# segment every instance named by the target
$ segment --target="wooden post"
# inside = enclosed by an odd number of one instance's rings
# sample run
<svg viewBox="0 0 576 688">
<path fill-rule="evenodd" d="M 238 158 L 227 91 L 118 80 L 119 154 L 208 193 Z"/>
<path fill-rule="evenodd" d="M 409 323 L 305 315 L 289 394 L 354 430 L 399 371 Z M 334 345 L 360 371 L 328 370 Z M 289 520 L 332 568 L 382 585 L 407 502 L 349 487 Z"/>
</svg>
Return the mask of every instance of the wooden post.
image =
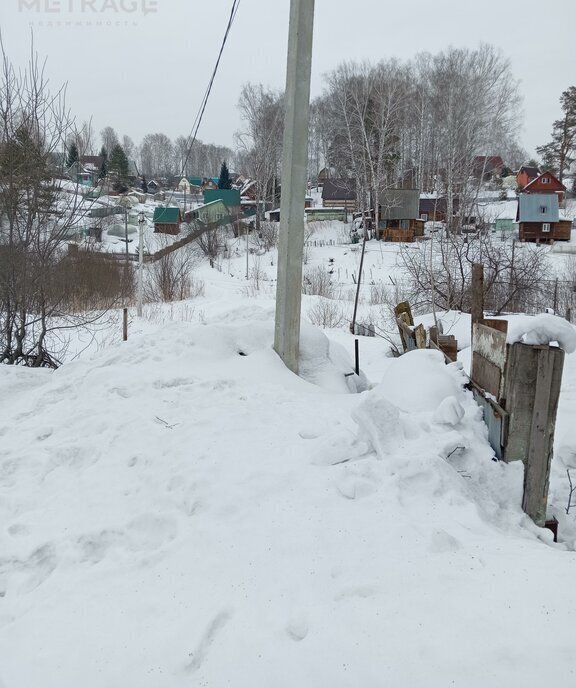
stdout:
<svg viewBox="0 0 576 688">
<path fill-rule="evenodd" d="M 480 322 L 484 316 L 483 289 L 483 265 L 479 264 L 473 264 L 472 269 L 472 285 L 471 318 L 471 344 L 473 344 L 473 337 L 474 323 Z"/>
<path fill-rule="evenodd" d="M 544 526 L 546 518 L 549 478 L 552 457 L 554 433 L 564 352 L 558 349 L 540 348 L 538 354 L 536 385 L 533 411 L 530 432 L 528 456 L 525 465 L 523 503 L 523 510 L 540 526 Z"/>
<path fill-rule="evenodd" d="M 355 369 L 356 375 L 359 375 L 360 370 L 359 365 L 359 340 L 355 338 Z"/>
<path fill-rule="evenodd" d="M 128 335 L 128 308 L 123 308 L 123 341 L 127 341 Z"/>
<path fill-rule="evenodd" d="M 522 508 L 538 525 L 543 526 L 546 519 L 549 474 L 551 462 L 556 418 L 564 358 L 564 351 L 556 347 L 526 345 L 519 342 L 509 346 L 505 373 L 504 398 L 505 408 L 509 415 L 508 439 L 504 452 L 504 461 L 522 460 L 524 464 L 524 488 Z"/>
</svg>

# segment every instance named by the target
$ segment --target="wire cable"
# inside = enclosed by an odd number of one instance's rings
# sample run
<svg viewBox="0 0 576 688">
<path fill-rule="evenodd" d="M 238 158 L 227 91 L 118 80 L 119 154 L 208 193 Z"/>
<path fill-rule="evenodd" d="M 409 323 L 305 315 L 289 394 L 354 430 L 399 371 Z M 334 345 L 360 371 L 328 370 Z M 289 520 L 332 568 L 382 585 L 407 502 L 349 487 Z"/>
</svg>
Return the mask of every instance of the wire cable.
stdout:
<svg viewBox="0 0 576 688">
<path fill-rule="evenodd" d="M 192 148 L 197 138 L 197 134 L 205 111 L 212 88 L 219 66 L 222 55 L 241 0 L 233 0 L 233 1 L 226 28 L 211 77 L 209 81 L 191 130 L 187 140 L 187 151 L 182 166 L 180 177 L 183 178 L 186 166 L 190 156 Z M 174 195 L 174 190 L 172 190 L 167 201 L 167 208 Z"/>
</svg>

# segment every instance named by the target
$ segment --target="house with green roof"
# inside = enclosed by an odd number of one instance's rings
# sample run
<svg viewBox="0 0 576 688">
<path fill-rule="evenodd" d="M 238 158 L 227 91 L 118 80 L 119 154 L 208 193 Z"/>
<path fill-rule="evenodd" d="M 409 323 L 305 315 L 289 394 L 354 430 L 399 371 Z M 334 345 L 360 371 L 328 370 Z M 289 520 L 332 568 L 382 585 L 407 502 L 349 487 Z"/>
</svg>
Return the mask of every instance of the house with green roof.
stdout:
<svg viewBox="0 0 576 688">
<path fill-rule="evenodd" d="M 153 221 L 154 225 L 154 232 L 175 235 L 179 234 L 180 228 L 180 224 L 182 221 L 181 212 L 178 207 L 156 207 L 154 211 Z"/>
</svg>

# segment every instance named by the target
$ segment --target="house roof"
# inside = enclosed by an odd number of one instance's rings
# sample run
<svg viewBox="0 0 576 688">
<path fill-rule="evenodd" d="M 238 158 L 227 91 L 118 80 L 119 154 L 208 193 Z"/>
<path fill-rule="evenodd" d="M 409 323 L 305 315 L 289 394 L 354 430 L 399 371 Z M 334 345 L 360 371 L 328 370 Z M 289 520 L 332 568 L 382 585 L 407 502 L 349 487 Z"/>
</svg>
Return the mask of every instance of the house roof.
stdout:
<svg viewBox="0 0 576 688">
<path fill-rule="evenodd" d="M 161 224 L 179 224 L 180 220 L 180 208 L 164 207 L 156 207 L 154 211 L 153 222 Z"/>
<path fill-rule="evenodd" d="M 222 200 L 228 208 L 240 206 L 241 202 L 239 190 L 229 189 L 205 189 L 203 193 L 205 204 L 218 200 Z"/>
<path fill-rule="evenodd" d="M 380 194 L 379 201 L 381 208 L 381 218 L 387 220 L 414 219 L 419 219 L 419 190 L 415 189 L 389 189 Z"/>
<path fill-rule="evenodd" d="M 557 189 L 561 189 L 565 191 L 566 187 L 549 171 L 546 171 L 541 174 L 531 181 L 524 187 L 523 191 L 528 192 L 533 188 L 537 186 L 540 181 L 544 178 L 550 178 L 554 182 Z"/>
<path fill-rule="evenodd" d="M 240 194 L 241 196 L 246 194 L 249 189 L 254 185 L 255 185 L 256 181 L 251 179 L 246 179 L 240 189 Z"/>
<path fill-rule="evenodd" d="M 555 194 L 520 194 L 518 206 L 517 221 L 524 222 L 559 222 L 559 213 L 558 196 Z"/>
<path fill-rule="evenodd" d="M 501 156 L 475 156 L 473 163 L 474 169 L 482 170 L 484 168 L 485 172 L 489 172 L 499 167 L 503 167 L 504 163 Z"/>
<path fill-rule="evenodd" d="M 518 175 L 523 172 L 528 176 L 534 178 L 538 177 L 540 174 L 539 168 L 535 167 L 525 166 L 521 166 L 517 173 Z"/>
<path fill-rule="evenodd" d="M 331 180 L 327 179 L 324 183 L 322 191 L 322 200 L 356 200 L 355 182 L 351 179 L 341 179 Z"/>
<path fill-rule="evenodd" d="M 446 197 L 432 198 L 423 198 L 421 197 L 419 201 L 419 209 L 420 213 L 442 212 L 446 212 L 447 206 L 447 201 Z"/>
<path fill-rule="evenodd" d="M 90 165 L 99 170 L 101 168 L 104 161 L 104 156 L 99 155 L 97 156 L 81 156 L 80 159 L 81 164 L 86 166 Z"/>
</svg>

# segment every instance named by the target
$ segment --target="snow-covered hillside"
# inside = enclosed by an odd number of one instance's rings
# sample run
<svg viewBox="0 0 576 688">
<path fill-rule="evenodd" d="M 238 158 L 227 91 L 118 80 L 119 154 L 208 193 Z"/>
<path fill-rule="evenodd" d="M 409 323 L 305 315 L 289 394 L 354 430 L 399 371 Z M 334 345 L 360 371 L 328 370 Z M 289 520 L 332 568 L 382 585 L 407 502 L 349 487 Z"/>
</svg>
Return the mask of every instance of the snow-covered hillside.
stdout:
<svg viewBox="0 0 576 688">
<path fill-rule="evenodd" d="M 576 674 L 576 647 L 573 640 L 576 603 L 576 510 L 563 515 L 567 500 L 566 467 L 575 466 L 576 354 L 567 355 L 557 430 L 557 450 L 551 488 L 551 512 L 560 519 L 560 543 L 553 543 L 550 531 L 537 528 L 521 511 L 522 467 L 494 462 L 479 409 L 465 388 L 461 362 L 446 366 L 438 353 L 420 350 L 392 360 L 384 339 L 361 338 L 362 379 L 352 375 L 353 337 L 344 329 L 324 332 L 307 324 L 303 325 L 301 378 L 287 371 L 272 349 L 274 318 L 270 289 L 257 292 L 240 276 L 243 258 L 227 272 L 203 268 L 206 296 L 178 307 L 157 307 L 149 320 L 132 319 L 127 343 L 109 339 L 53 372 L 1 366 L 0 469 L 0 687 L 5 688 L 182 688 L 191 686 L 305 688 L 533 687 L 573 685 Z M 350 248 L 323 246 L 309 261 L 341 260 L 341 270 L 353 269 Z M 375 246 L 366 265 L 385 263 L 389 246 Z M 465 317 L 449 314 L 454 331 L 470 332 Z"/>
</svg>

